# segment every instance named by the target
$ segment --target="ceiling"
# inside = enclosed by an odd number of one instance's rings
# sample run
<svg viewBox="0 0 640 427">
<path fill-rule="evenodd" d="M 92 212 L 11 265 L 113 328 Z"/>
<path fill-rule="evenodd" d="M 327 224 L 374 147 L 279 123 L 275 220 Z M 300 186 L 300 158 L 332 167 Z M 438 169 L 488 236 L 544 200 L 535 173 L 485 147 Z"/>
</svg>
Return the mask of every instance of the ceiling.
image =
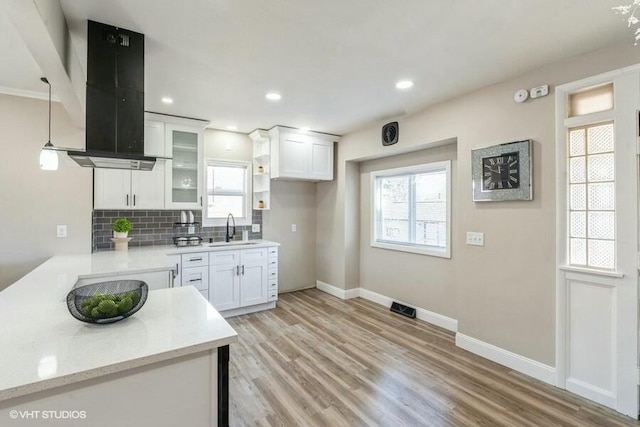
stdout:
<svg viewBox="0 0 640 427">
<path fill-rule="evenodd" d="M 507 79 L 539 66 L 626 40 L 633 44 L 633 32 L 610 8 L 630 0 L 585 1 L 581 0 L 406 0 L 400 1 L 366 0 L 321 1 L 309 0 L 109 0 L 61 0 L 71 33 L 72 42 L 80 58 L 86 58 L 86 20 L 91 19 L 146 34 L 146 110 L 210 120 L 212 127 L 222 129 L 234 124 L 241 133 L 281 124 L 343 135 L 372 121 L 417 111 L 437 102 Z M 36 64 L 5 17 L 0 15 L 0 55 L 9 60 L 0 62 L 0 86 L 44 92 Z M 410 90 L 398 91 L 394 84 L 401 79 L 412 79 L 416 85 Z M 268 91 L 280 92 L 282 100 L 275 102 L 264 99 Z M 171 96 L 175 102 L 168 106 L 160 101 L 163 96 Z"/>
</svg>

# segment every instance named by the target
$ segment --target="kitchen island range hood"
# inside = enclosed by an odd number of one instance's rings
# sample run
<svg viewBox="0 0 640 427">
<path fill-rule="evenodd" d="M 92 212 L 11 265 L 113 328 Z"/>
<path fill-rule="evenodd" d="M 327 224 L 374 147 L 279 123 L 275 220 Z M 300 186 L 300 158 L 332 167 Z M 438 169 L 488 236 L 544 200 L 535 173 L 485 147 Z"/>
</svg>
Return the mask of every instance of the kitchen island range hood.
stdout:
<svg viewBox="0 0 640 427">
<path fill-rule="evenodd" d="M 144 155 L 144 35 L 139 33 L 88 20 L 87 47 L 86 123 L 86 151 L 67 151 L 68 155 L 82 167 L 138 170 L 152 170 L 157 158 Z"/>
</svg>

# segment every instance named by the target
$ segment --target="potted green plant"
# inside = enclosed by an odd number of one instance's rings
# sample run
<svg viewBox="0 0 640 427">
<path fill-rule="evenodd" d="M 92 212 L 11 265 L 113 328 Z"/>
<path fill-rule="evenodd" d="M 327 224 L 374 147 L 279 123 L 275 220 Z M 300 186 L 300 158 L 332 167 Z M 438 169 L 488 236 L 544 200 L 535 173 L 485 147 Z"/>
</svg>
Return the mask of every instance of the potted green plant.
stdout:
<svg viewBox="0 0 640 427">
<path fill-rule="evenodd" d="M 132 224 L 128 219 L 124 218 L 120 218 L 113 221 L 112 228 L 114 232 L 114 238 L 128 238 L 128 233 L 132 228 Z"/>
</svg>

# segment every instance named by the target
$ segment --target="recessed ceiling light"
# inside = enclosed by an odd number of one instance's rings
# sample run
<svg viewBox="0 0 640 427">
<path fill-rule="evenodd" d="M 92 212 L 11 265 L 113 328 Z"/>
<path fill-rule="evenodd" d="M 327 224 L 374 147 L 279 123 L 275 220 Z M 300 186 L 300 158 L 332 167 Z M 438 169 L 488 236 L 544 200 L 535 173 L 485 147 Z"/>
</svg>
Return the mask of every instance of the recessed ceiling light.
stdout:
<svg viewBox="0 0 640 427">
<path fill-rule="evenodd" d="M 268 93 L 265 95 L 266 99 L 273 101 L 277 101 L 281 100 L 282 96 L 278 93 L 272 92 L 270 93 Z"/>
<path fill-rule="evenodd" d="M 396 88 L 402 90 L 411 88 L 414 84 L 412 81 L 408 80 L 401 80 L 396 83 Z"/>
<path fill-rule="evenodd" d="M 173 99 L 170 97 L 164 97 L 160 100 L 164 103 L 167 104 L 171 104 L 173 103 Z"/>
<path fill-rule="evenodd" d="M 226 129 L 232 131 L 236 131 L 238 130 L 237 126 L 231 125 L 230 125 L 226 127 Z"/>
</svg>

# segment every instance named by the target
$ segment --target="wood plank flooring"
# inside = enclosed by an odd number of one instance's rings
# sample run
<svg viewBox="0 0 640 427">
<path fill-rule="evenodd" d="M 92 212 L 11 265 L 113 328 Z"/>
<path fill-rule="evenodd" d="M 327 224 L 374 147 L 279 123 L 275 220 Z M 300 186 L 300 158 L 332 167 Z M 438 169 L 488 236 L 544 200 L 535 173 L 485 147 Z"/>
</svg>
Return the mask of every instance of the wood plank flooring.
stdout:
<svg viewBox="0 0 640 427">
<path fill-rule="evenodd" d="M 230 382 L 230 418 L 232 426 L 560 426 L 640 426 L 640 423 L 601 406 L 474 355 L 455 346 L 453 333 L 420 321 L 403 318 L 380 306 L 359 298 L 345 301 L 313 289 L 280 295 L 276 310 L 231 318 L 229 322 L 239 332 L 239 343 L 231 345 Z"/>
</svg>

